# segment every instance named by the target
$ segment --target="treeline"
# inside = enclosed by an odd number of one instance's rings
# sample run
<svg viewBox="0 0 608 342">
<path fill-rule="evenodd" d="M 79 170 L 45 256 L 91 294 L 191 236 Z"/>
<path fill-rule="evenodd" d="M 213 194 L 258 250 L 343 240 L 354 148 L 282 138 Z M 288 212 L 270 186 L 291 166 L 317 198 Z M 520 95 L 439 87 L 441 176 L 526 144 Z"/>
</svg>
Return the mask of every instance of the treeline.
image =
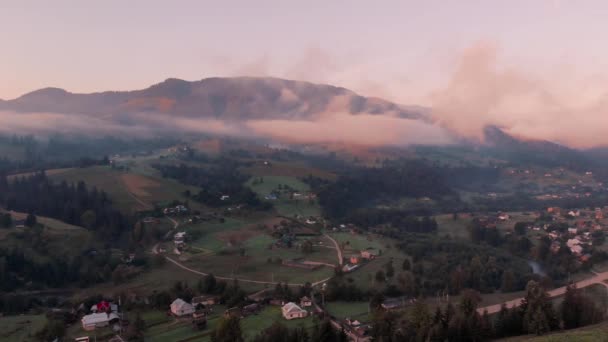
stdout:
<svg viewBox="0 0 608 342">
<path fill-rule="evenodd" d="M 0 292 L 12 292 L 18 290 L 33 290 L 64 287 L 70 285 L 74 285 L 85 288 L 92 285 L 117 279 L 117 276 L 125 273 L 127 267 L 134 271 L 135 269 L 147 267 L 153 262 L 144 255 L 139 255 L 127 266 L 119 257 L 113 256 L 110 249 L 96 249 L 92 247 L 84 246 L 80 249 L 69 254 L 63 253 L 55 253 L 45 248 L 45 237 L 39 233 L 43 230 L 34 228 L 25 233 L 17 239 L 28 239 L 30 248 L 13 247 L 0 249 Z M 20 312 L 16 310 L 10 312 Z"/>
<path fill-rule="evenodd" d="M 408 278 L 413 279 L 415 285 L 406 287 L 416 289 L 415 293 L 407 293 L 411 295 L 427 294 L 432 295 L 440 291 L 456 295 L 466 288 L 474 289 L 483 293 L 489 293 L 499 290 L 506 292 L 521 290 L 530 279 L 535 279 L 531 269 L 524 260 L 501 250 L 487 246 L 474 245 L 460 240 L 428 235 L 412 234 L 403 234 L 397 247 L 412 257 L 413 264 L 410 271 L 404 269 Z"/>
<path fill-rule="evenodd" d="M 106 193 L 95 188 L 89 190 L 84 182 L 79 182 L 75 185 L 64 182 L 57 184 L 51 181 L 43 171 L 29 176 L 17 178 L 9 182 L 7 177 L 0 177 L 0 205 L 10 210 L 51 217 L 68 223 L 84 227 L 94 231 L 106 241 L 117 239 L 122 233 L 128 231 L 132 226 L 131 219 L 112 207 L 112 204 Z"/>
<path fill-rule="evenodd" d="M 563 303 L 556 310 L 545 290 L 538 282 L 530 281 L 526 287 L 526 294 L 520 306 L 508 309 L 505 305 L 492 319 L 487 312 L 479 313 L 478 308 L 481 298 L 477 292 L 470 290 L 464 292 L 457 307 L 450 303 L 443 307 L 439 307 L 432 313 L 422 301 L 417 302 L 409 315 L 403 316 L 399 313 L 376 310 L 373 319 L 372 335 L 375 339 L 390 342 L 395 341 L 487 341 L 499 338 L 529 334 L 540 335 L 560 329 L 570 329 L 600 322 L 604 317 L 605 308 L 595 303 L 593 299 L 574 286 L 568 287 Z"/>
<path fill-rule="evenodd" d="M 0 135 L 0 144 L 7 145 L 20 149 L 18 158 L 6 158 L 0 155 L 0 173 L 21 173 L 47 169 L 70 167 L 83 167 L 108 163 L 108 159 L 103 156 L 119 154 L 149 153 L 154 150 L 175 145 L 178 141 L 172 138 L 136 139 L 131 138 L 125 139 L 110 136 L 95 138 L 84 136 L 74 136 L 54 135 L 45 140 L 36 138 L 32 136 Z"/>
<path fill-rule="evenodd" d="M 194 167 L 181 164 L 177 166 L 173 165 L 157 164 L 153 166 L 161 172 L 163 177 L 175 179 L 185 184 L 196 186 L 202 188 L 197 194 L 190 194 L 191 198 L 212 207 L 217 207 L 234 204 L 245 204 L 252 208 L 262 210 L 268 210 L 273 206 L 268 202 L 262 201 L 254 192 L 243 184 L 250 178 L 238 171 L 238 162 L 223 158 L 219 158 L 213 165 L 206 167 Z M 226 198 L 222 199 L 223 196 L 229 196 Z"/>
<path fill-rule="evenodd" d="M 318 190 L 319 201 L 326 216 L 333 219 L 339 219 L 347 216 L 352 210 L 406 197 L 428 197 L 435 198 L 453 193 L 438 170 L 421 161 L 411 160 L 409 161 L 386 161 L 380 168 L 354 168 L 342 176 L 335 182 L 324 186 Z"/>
<path fill-rule="evenodd" d="M 382 225 L 386 225 L 381 232 L 385 236 L 396 237 L 402 232 L 425 233 L 437 232 L 438 225 L 434 218 L 430 217 L 427 210 L 382 209 L 376 208 L 362 208 L 353 211 L 346 216 L 343 221 L 365 229 L 369 227 L 376 227 Z"/>
</svg>

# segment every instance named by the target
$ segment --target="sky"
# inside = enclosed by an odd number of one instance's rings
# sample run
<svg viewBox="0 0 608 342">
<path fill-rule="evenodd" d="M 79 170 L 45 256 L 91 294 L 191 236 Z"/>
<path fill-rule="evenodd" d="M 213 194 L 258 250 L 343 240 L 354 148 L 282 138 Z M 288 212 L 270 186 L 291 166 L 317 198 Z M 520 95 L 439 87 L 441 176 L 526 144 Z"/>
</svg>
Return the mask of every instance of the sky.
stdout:
<svg viewBox="0 0 608 342">
<path fill-rule="evenodd" d="M 0 0 L 0 39 L 2 46 L 0 57 L 0 98 L 10 99 L 41 87 L 56 86 L 75 92 L 139 89 L 171 77 L 194 80 L 212 76 L 274 76 L 337 84 L 367 95 L 380 96 L 410 104 L 430 105 L 432 92 L 446 84 L 463 51 L 481 41 L 493 43 L 499 51 L 501 61 L 549 78 L 559 69 L 580 77 L 600 77 L 608 62 L 608 46 L 602 43 L 608 30 L 608 3 L 604 1 L 343 1 L 196 1 L 118 0 L 96 1 L 64 0 Z"/>
<path fill-rule="evenodd" d="M 515 135 L 546 139 L 577 147 L 608 145 L 604 127 L 608 127 L 608 45 L 604 43 L 608 28 L 608 1 L 521 0 L 401 1 L 318 0 L 300 1 L 269 0 L 181 1 L 140 0 L 121 1 L 41 0 L 0 0 L 0 99 L 11 99 L 33 90 L 51 86 L 74 92 L 141 89 L 171 77 L 192 80 L 218 76 L 271 76 L 344 86 L 363 95 L 381 97 L 403 104 L 432 107 L 433 119 L 444 127 L 465 136 L 481 138 L 485 125 L 496 125 Z"/>
</svg>

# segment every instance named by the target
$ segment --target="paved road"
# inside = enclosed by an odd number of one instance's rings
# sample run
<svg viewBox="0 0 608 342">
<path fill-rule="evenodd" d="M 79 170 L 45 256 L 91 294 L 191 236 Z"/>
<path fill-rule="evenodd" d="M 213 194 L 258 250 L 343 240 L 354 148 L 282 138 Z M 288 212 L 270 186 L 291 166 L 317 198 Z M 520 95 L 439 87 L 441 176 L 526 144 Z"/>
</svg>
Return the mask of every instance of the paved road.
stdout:
<svg viewBox="0 0 608 342">
<path fill-rule="evenodd" d="M 342 252 L 338 244 L 335 239 L 334 239 L 330 236 L 326 234 L 324 234 L 324 236 L 331 240 L 333 243 L 337 251 L 337 254 L 339 265 L 342 265 L 343 263 L 343 257 Z"/>
<path fill-rule="evenodd" d="M 189 272 L 204 276 L 208 275 L 208 273 L 202 272 L 191 268 L 184 265 L 178 261 L 172 258 L 165 255 L 165 259 L 173 264 L 178 267 Z M 240 282 L 259 284 L 270 285 L 276 285 L 277 282 L 263 281 L 248 279 L 240 278 L 236 278 Z M 172 231 L 176 230 L 179 226 L 179 222 L 167 216 L 168 219 L 173 222 L 174 225 L 173 230 L 167 233 L 166 238 L 169 236 Z M 312 282 L 312 286 L 317 286 L 324 283 L 328 281 L 332 277 L 329 277 L 318 281 L 313 283 Z M 159 249 L 158 251 L 159 242 L 152 247 L 151 253 L 155 254 L 159 254 Z M 216 279 L 225 280 L 230 280 L 236 279 L 231 277 L 227 277 L 217 276 L 214 275 Z M 295 286 L 297 287 L 305 285 L 302 283 L 285 283 L 289 286 Z M 336 243 L 332 238 L 328 236 L 336 245 L 338 252 L 339 257 L 341 258 L 341 252 Z"/>
<path fill-rule="evenodd" d="M 577 288 L 581 288 L 596 284 L 600 284 L 606 286 L 608 289 L 608 285 L 604 281 L 608 280 L 608 272 L 604 272 L 600 273 L 595 273 L 595 275 L 589 278 L 579 281 L 575 283 Z M 523 297 L 508 301 L 498 304 L 478 308 L 478 312 L 482 314 L 484 310 L 487 310 L 489 314 L 493 314 L 499 312 L 503 303 L 509 308 L 514 307 L 518 307 L 522 303 Z M 566 290 L 566 286 L 547 291 L 550 298 L 558 297 L 564 295 Z"/>
</svg>

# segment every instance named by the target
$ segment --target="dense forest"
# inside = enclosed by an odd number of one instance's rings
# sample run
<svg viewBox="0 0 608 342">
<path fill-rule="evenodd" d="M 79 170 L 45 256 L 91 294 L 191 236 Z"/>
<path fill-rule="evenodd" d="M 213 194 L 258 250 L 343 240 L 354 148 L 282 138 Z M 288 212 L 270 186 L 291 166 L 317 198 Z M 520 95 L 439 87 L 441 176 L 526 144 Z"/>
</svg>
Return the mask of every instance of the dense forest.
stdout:
<svg viewBox="0 0 608 342">
<path fill-rule="evenodd" d="M 328 184 L 318 189 L 320 203 L 326 216 L 333 219 L 343 218 L 353 210 L 391 200 L 397 200 L 404 197 L 425 197 L 436 198 L 453 193 L 438 170 L 420 161 L 395 161 L 393 162 L 385 162 L 383 166 L 378 168 L 354 168 L 349 172 L 339 178 L 336 182 Z M 314 186 L 318 183 L 309 183 Z"/>
</svg>

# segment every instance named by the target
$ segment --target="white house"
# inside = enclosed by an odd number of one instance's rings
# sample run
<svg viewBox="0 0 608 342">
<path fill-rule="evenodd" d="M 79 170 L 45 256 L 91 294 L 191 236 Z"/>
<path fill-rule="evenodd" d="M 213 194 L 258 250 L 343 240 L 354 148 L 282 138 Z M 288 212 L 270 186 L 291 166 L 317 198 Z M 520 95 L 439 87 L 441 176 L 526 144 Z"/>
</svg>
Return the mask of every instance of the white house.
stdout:
<svg viewBox="0 0 608 342">
<path fill-rule="evenodd" d="M 581 255 L 582 253 L 583 248 L 579 245 L 575 245 L 575 246 L 570 247 L 571 252 L 576 255 Z"/>
<path fill-rule="evenodd" d="M 180 245 L 184 243 L 185 241 L 186 236 L 186 232 L 177 232 L 174 236 L 174 244 L 176 245 Z"/>
<path fill-rule="evenodd" d="M 567 244 L 567 246 L 571 248 L 571 247 L 580 245 L 581 241 L 577 238 L 572 238 L 574 239 L 568 239 Z"/>
<path fill-rule="evenodd" d="M 81 320 L 82 324 L 84 330 L 91 331 L 97 328 L 104 327 L 108 326 L 111 321 L 118 320 L 119 316 L 115 313 L 108 314 L 104 312 L 102 313 L 95 313 L 88 315 L 83 316 Z"/>
<path fill-rule="evenodd" d="M 190 304 L 186 302 L 179 298 L 178 297 L 170 306 L 170 307 L 172 314 L 179 317 L 193 314 L 195 311 L 194 307 Z"/>
<path fill-rule="evenodd" d="M 575 234 L 577 234 L 578 230 L 577 228 L 571 227 L 572 228 L 568 228 L 568 233 Z"/>
<path fill-rule="evenodd" d="M 292 302 L 289 302 L 282 307 L 282 314 L 284 318 L 288 320 L 307 317 L 308 313 L 307 311 L 301 308 L 296 304 Z"/>
</svg>

